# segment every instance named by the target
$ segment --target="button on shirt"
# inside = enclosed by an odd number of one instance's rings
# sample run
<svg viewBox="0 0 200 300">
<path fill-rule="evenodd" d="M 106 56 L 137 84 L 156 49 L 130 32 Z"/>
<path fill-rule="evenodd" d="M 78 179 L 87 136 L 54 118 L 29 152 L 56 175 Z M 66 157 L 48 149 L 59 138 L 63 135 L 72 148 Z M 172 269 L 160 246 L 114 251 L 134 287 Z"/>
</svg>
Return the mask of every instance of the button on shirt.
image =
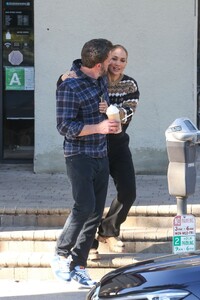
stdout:
<svg viewBox="0 0 200 300">
<path fill-rule="evenodd" d="M 75 60 L 72 67 L 79 78 L 68 78 L 57 88 L 56 97 L 57 128 L 60 134 L 64 136 L 64 156 L 68 156 L 80 154 L 84 154 L 96 158 L 101 158 L 107 156 L 107 146 L 106 135 L 102 134 L 94 134 L 83 136 L 78 136 L 85 125 L 97 124 L 106 119 L 106 115 L 99 112 L 99 104 L 101 97 L 109 103 L 109 99 L 107 89 L 107 81 L 106 77 L 101 77 L 98 79 L 94 79 L 86 75 L 80 70 L 81 60 Z"/>
</svg>

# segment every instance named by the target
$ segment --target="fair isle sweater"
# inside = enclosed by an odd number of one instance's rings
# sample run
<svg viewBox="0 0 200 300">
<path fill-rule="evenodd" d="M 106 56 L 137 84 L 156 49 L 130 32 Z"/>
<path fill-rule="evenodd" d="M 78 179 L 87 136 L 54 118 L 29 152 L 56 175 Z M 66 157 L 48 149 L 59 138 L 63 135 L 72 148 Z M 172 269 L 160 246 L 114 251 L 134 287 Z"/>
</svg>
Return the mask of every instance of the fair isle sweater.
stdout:
<svg viewBox="0 0 200 300">
<path fill-rule="evenodd" d="M 126 117 L 134 112 L 138 103 L 140 94 L 137 82 L 132 78 L 126 75 L 122 75 L 124 76 L 118 81 L 113 83 L 109 83 L 108 86 L 109 98 L 110 104 L 112 104 L 123 110 L 125 117 L 125 118 L 122 122 L 122 131 L 125 132 L 132 118 L 132 114 L 130 117 Z"/>
<path fill-rule="evenodd" d="M 119 109 L 123 109 L 125 117 L 135 112 L 139 99 L 140 93 L 139 91 L 137 82 L 131 77 L 127 75 L 123 75 L 121 79 L 113 83 L 108 83 L 108 85 L 109 103 L 114 105 L 118 107 Z M 122 138 L 131 120 L 133 115 L 130 115 L 132 116 L 126 118 L 122 122 L 122 133 L 118 134 L 110 134 L 108 135 L 110 140 L 117 140 L 118 138 Z M 61 75 L 58 80 L 57 85 L 58 87 L 62 82 Z"/>
</svg>

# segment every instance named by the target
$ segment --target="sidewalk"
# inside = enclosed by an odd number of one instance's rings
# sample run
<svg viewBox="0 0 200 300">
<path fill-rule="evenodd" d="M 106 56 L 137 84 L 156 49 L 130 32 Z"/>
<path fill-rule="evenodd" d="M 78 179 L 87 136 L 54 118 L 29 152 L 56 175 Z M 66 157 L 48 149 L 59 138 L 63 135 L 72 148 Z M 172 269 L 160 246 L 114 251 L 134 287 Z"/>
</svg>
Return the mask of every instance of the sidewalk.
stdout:
<svg viewBox="0 0 200 300">
<path fill-rule="evenodd" d="M 0 210 L 23 208 L 46 208 L 50 209 L 55 208 L 61 209 L 62 208 L 71 208 L 73 202 L 70 185 L 66 173 L 48 174 L 34 174 L 33 169 L 31 164 L 14 165 L 16 164 L 4 165 L 0 164 Z M 167 176 L 163 175 L 136 175 L 137 187 L 137 198 L 134 204 L 136 206 L 165 205 L 172 205 L 176 204 L 176 198 L 169 195 L 167 180 Z M 200 173 L 198 170 L 196 181 L 196 189 L 194 194 L 188 197 L 187 202 L 189 204 L 200 204 Z M 112 179 L 110 179 L 106 205 L 108 207 L 115 196 L 115 188 Z"/>
<path fill-rule="evenodd" d="M 53 280 L 42 281 L 38 280 L 21 281 L 17 282 L 12 280 L 0 280 L 0 289 L 1 291 L 0 295 L 0 299 L 17 300 L 75 300 L 85 300 L 86 295 L 89 290 L 87 289 L 80 289 L 77 284 L 73 283 L 67 284 L 64 282 Z"/>
<path fill-rule="evenodd" d="M 32 165 L 28 164 L 18 165 L 0 165 L 0 215 L 9 210 L 26 209 L 54 209 L 71 208 L 73 204 L 70 185 L 66 173 L 52 174 L 34 174 Z M 1 292 L 0 299 L 20 300 L 27 299 L 38 299 L 51 300 L 55 299 L 84 300 L 87 292 L 76 288 L 63 285 L 59 282 L 50 280 L 34 282 L 31 279 L 23 281 L 13 281 L 13 279 L 7 280 L 0 280 L 0 288 Z M 167 209 L 166 205 L 175 205 L 176 201 L 175 197 L 170 196 L 168 192 L 167 176 L 163 175 L 136 175 L 137 187 L 137 198 L 133 206 L 145 206 L 158 205 L 165 210 Z M 114 260 L 112 256 L 108 259 L 101 260 L 101 264 L 112 265 L 119 264 L 119 266 L 128 264 L 133 261 L 132 255 L 127 257 L 123 255 L 123 259 L 116 254 Z M 196 181 L 196 190 L 194 194 L 188 198 L 188 204 L 200 204 L 200 173 L 198 170 Z M 109 206 L 111 201 L 115 196 L 115 188 L 111 179 L 110 181 L 106 206 Z M 140 261 L 148 257 L 149 254 L 152 258 L 152 252 L 146 253 L 142 251 L 133 257 L 136 260 Z M 27 255 L 27 261 L 39 262 L 42 267 L 42 258 L 36 260 L 37 252 L 35 257 L 31 253 L 31 260 Z M 17 253 L 17 266 L 26 261 L 26 255 L 23 254 L 23 259 Z M 90 262 L 90 273 L 92 268 L 101 274 L 99 270 L 92 267 L 92 262 Z M 48 255 L 45 255 L 44 264 L 46 266 L 45 260 L 48 260 Z M 160 248 L 164 243 L 162 240 L 158 247 Z M 150 232 L 150 239 L 155 234 Z M 148 240 L 145 249 L 153 246 L 148 246 Z M 15 255 L 14 255 L 11 262 L 13 263 Z M 40 272 L 39 269 L 34 272 Z"/>
</svg>

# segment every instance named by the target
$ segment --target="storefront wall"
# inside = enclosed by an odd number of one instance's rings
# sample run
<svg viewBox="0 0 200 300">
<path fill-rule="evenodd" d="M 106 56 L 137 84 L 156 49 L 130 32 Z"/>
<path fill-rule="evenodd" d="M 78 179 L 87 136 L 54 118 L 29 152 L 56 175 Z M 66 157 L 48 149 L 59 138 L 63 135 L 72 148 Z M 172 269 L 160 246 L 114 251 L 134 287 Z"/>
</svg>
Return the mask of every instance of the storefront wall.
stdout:
<svg viewBox="0 0 200 300">
<path fill-rule="evenodd" d="M 126 0 L 122 2 L 113 0 L 34 0 L 35 29 L 35 139 L 34 172 L 56 172 L 65 171 L 65 166 L 62 147 L 63 139 L 56 130 L 56 102 L 55 98 L 56 82 L 60 74 L 70 67 L 73 60 L 80 57 L 80 52 L 84 43 L 93 38 L 106 38 L 115 43 L 123 44 L 129 50 L 129 57 L 126 73 L 137 80 L 141 93 L 139 106 L 128 131 L 130 138 L 130 145 L 137 173 L 154 173 L 161 174 L 166 173 L 168 162 L 166 151 L 165 130 L 178 117 L 188 117 L 196 124 L 196 45 L 197 41 L 196 24 L 197 20 L 196 11 L 196 0 Z"/>
</svg>

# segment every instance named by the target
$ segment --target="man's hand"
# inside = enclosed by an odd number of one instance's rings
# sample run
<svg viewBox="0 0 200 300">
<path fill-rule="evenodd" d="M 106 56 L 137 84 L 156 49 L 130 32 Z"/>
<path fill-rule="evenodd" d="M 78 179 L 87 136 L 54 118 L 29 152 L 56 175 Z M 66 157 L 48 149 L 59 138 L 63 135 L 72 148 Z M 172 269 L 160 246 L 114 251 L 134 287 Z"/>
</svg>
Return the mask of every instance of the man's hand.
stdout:
<svg viewBox="0 0 200 300">
<path fill-rule="evenodd" d="M 98 133 L 103 134 L 113 134 L 118 133 L 121 128 L 121 123 L 117 121 L 113 120 L 105 119 L 107 120 L 102 121 L 101 123 L 97 124 L 99 128 Z"/>
<path fill-rule="evenodd" d="M 94 134 L 115 134 L 121 132 L 121 123 L 117 121 L 113 120 L 109 120 L 107 119 L 97 124 L 88 125 L 84 125 L 83 129 L 82 130 L 79 135 L 80 136 L 84 136 Z"/>
</svg>

